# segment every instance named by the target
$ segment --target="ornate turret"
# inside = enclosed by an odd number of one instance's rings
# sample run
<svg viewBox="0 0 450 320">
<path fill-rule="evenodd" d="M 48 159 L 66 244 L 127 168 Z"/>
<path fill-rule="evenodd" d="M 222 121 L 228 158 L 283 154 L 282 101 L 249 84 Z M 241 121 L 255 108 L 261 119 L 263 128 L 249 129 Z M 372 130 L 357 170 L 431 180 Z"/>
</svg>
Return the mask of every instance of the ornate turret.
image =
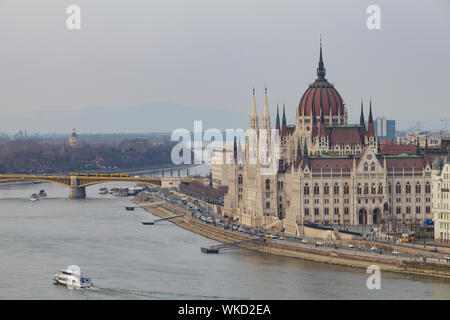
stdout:
<svg viewBox="0 0 450 320">
<path fill-rule="evenodd" d="M 369 117 L 368 124 L 368 136 L 371 137 L 375 137 L 374 128 L 372 113 L 371 99 L 370 101 Z"/>
<path fill-rule="evenodd" d="M 319 62 L 317 70 L 317 74 L 318 78 L 317 79 L 322 81 L 326 81 L 325 77 L 326 71 L 324 67 L 324 65 L 322 55 L 322 40 L 320 37 L 320 53 Z"/>
<path fill-rule="evenodd" d="M 287 125 L 285 113 L 285 106 L 283 103 L 283 108 L 282 123 L 281 136 L 283 136 L 283 137 L 287 135 Z"/>
<path fill-rule="evenodd" d="M 256 111 L 256 106 L 255 93 L 255 89 L 253 88 L 252 102 L 251 107 L 251 114 L 249 124 L 250 129 L 254 129 L 257 130 L 258 128 L 258 119 Z"/>
<path fill-rule="evenodd" d="M 262 123 L 262 128 L 269 130 L 271 129 L 270 118 L 268 107 L 267 86 L 265 89 L 264 102 L 263 110 Z"/>
<path fill-rule="evenodd" d="M 279 107 L 277 103 L 277 108 L 276 123 L 276 129 L 280 130 L 280 122 L 279 111 Z"/>
<path fill-rule="evenodd" d="M 365 122 L 363 108 L 363 102 L 361 99 L 361 107 L 360 122 L 360 126 L 365 126 Z"/>
</svg>

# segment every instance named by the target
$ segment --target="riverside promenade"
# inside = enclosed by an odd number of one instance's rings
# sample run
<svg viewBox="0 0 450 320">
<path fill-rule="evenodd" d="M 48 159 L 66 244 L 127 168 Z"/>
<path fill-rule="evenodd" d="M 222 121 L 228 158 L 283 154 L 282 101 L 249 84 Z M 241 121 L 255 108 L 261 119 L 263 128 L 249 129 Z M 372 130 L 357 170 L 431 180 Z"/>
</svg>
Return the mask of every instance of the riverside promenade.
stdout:
<svg viewBox="0 0 450 320">
<path fill-rule="evenodd" d="M 283 256 L 303 259 L 318 262 L 366 269 L 371 265 L 377 265 L 381 270 L 395 272 L 450 279 L 450 263 L 429 262 L 424 262 L 417 258 L 408 258 L 389 255 L 378 255 L 367 251 L 349 250 L 337 250 L 327 247 L 314 247 L 312 243 L 306 244 L 295 241 L 273 239 L 269 239 L 261 244 L 244 242 L 239 247 L 260 252 Z M 149 204 L 162 201 L 158 198 L 152 197 L 148 199 L 143 198 L 138 195 L 132 200 L 138 205 L 151 214 L 162 218 L 166 218 L 179 215 L 183 216 L 171 220 L 170 222 L 180 227 L 206 237 L 223 243 L 227 243 L 250 240 L 257 237 L 246 234 L 227 230 L 220 227 L 205 223 L 192 217 L 192 212 L 183 207 L 166 201 L 157 205 L 147 206 Z M 364 241 L 350 241 L 369 249 L 371 245 L 376 245 L 383 250 L 394 250 L 396 245 L 381 245 Z M 431 260 L 434 255 L 430 254 Z"/>
</svg>

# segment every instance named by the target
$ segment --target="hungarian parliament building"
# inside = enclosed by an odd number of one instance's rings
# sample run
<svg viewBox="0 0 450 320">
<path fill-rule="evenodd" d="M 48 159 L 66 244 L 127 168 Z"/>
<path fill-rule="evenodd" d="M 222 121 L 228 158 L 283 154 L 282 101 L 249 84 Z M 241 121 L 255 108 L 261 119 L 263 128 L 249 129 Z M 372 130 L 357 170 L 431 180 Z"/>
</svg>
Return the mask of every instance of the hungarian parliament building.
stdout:
<svg viewBox="0 0 450 320">
<path fill-rule="evenodd" d="M 320 54 L 316 80 L 306 90 L 300 100 L 295 117 L 295 125 L 287 125 L 284 105 L 281 121 L 278 108 L 275 125 L 279 138 L 278 149 L 279 161 L 277 170 L 269 175 L 261 170 L 264 165 L 259 162 L 242 161 L 236 154 L 236 141 L 233 149 L 220 154 L 223 160 L 231 155 L 232 161 L 220 161 L 215 163 L 213 158 L 212 172 L 213 186 L 226 188 L 224 201 L 223 214 L 238 220 L 241 225 L 264 230 L 283 229 L 290 234 L 297 234 L 301 225 L 308 224 L 352 226 L 358 225 L 380 226 L 385 230 L 401 230 L 423 224 L 425 220 L 432 219 L 432 168 L 440 154 L 446 154 L 449 140 L 442 140 L 441 150 L 433 150 L 415 145 L 386 145 L 381 151 L 374 129 L 371 101 L 369 105 L 367 126 L 362 101 L 359 124 L 349 124 L 346 106 L 340 94 L 327 79 L 320 45 Z M 258 119 L 255 100 L 255 91 L 253 91 L 249 128 L 256 132 L 256 139 L 263 138 L 259 132 L 272 129 L 266 88 L 261 123 Z M 249 141 L 247 137 L 243 159 L 248 160 Z"/>
</svg>

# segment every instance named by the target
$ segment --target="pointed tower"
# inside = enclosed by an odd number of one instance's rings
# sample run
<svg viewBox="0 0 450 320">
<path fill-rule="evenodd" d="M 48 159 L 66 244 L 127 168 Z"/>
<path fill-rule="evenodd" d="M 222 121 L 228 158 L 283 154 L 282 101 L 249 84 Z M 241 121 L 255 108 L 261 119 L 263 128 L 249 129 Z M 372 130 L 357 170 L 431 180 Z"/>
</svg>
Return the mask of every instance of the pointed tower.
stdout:
<svg viewBox="0 0 450 320">
<path fill-rule="evenodd" d="M 271 128 L 269 111 L 268 104 L 267 87 L 265 88 L 264 103 L 263 109 L 262 124 L 262 128 L 265 129 L 270 130 Z"/>
<path fill-rule="evenodd" d="M 319 64 L 317 70 L 317 74 L 318 78 L 317 79 L 322 81 L 326 81 L 325 77 L 326 71 L 324 67 L 324 65 L 322 55 L 322 39 L 320 36 L 320 53 Z"/>
<path fill-rule="evenodd" d="M 249 128 L 252 129 L 258 130 L 258 119 L 256 111 L 256 106 L 255 93 L 255 89 L 253 88 L 252 102 L 251 105 L 251 112 L 249 124 Z"/>
<path fill-rule="evenodd" d="M 360 122 L 360 126 L 364 126 L 365 128 L 365 122 L 363 108 L 363 102 L 361 98 L 361 107 Z"/>
<path fill-rule="evenodd" d="M 279 111 L 279 107 L 277 103 L 277 108 L 276 123 L 276 129 L 280 131 L 280 122 Z"/>
<path fill-rule="evenodd" d="M 372 109 L 371 100 L 370 101 L 369 117 L 368 124 L 368 136 L 371 137 L 375 137 L 374 128 L 372 113 Z"/>
<path fill-rule="evenodd" d="M 287 125 L 285 113 L 285 104 L 283 104 L 283 108 L 282 125 L 281 136 L 283 137 L 287 135 Z"/>
</svg>

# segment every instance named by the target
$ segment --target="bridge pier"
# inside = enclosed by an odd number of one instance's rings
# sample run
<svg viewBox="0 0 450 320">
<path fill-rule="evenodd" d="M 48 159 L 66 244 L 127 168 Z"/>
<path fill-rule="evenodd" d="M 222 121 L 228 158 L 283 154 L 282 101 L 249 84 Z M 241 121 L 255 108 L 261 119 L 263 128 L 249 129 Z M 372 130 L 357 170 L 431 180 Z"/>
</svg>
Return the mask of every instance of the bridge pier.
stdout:
<svg viewBox="0 0 450 320">
<path fill-rule="evenodd" d="M 82 199 L 86 198 L 86 191 L 85 187 L 71 187 L 70 186 L 68 199 Z"/>
</svg>

